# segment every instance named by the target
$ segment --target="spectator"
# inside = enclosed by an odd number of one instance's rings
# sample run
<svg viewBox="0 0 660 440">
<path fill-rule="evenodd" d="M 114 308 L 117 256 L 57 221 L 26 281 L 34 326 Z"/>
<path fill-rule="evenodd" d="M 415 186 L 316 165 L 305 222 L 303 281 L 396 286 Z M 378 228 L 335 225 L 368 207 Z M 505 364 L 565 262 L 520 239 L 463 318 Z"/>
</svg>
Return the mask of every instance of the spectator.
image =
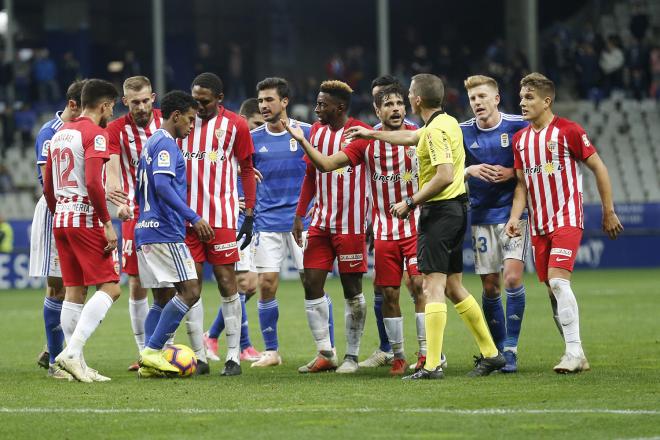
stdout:
<svg viewBox="0 0 660 440">
<path fill-rule="evenodd" d="M 610 92 L 615 89 L 623 89 L 623 75 L 625 59 L 623 51 L 621 50 L 618 37 L 612 35 L 607 38 L 606 45 L 602 52 L 601 52 L 599 64 L 603 73 L 603 83 L 605 92 L 609 96 Z"/>
<path fill-rule="evenodd" d="M 648 14 L 646 10 L 646 3 L 642 0 L 635 0 L 631 2 L 632 4 L 632 9 L 629 28 L 631 33 L 636 40 L 640 43 L 645 37 L 650 23 Z"/>
<path fill-rule="evenodd" d="M 34 145 L 33 130 L 38 118 L 37 114 L 28 103 L 23 103 L 19 111 L 15 112 L 14 116 L 16 128 L 20 134 L 22 145 L 24 155 Z"/>
<path fill-rule="evenodd" d="M 215 61 L 214 62 L 215 58 L 211 50 L 211 46 L 207 43 L 203 42 L 199 44 L 196 56 L 194 62 L 194 72 L 195 76 L 196 76 L 204 72 L 212 72 L 220 75 L 220 70 L 218 65 Z"/>
<path fill-rule="evenodd" d="M 34 64 L 33 71 L 34 78 L 37 86 L 39 103 L 50 105 L 60 98 L 59 95 L 59 89 L 57 81 L 57 68 L 55 63 L 49 56 L 49 51 L 46 49 L 39 50 Z"/>
<path fill-rule="evenodd" d="M 247 96 L 246 91 L 246 87 L 244 81 L 244 62 L 241 48 L 239 44 L 231 42 L 228 47 L 229 49 L 229 56 L 227 62 L 227 73 L 224 79 L 226 83 L 225 97 L 228 106 L 239 106 Z"/>
<path fill-rule="evenodd" d="M 599 82 L 600 70 L 598 57 L 592 44 L 588 42 L 583 42 L 578 48 L 576 54 L 575 64 L 578 82 L 578 90 L 580 98 L 587 99 L 592 93 L 593 89 L 596 88 Z"/>
<path fill-rule="evenodd" d="M 59 69 L 59 80 L 60 90 L 67 90 L 70 84 L 81 77 L 80 69 L 80 65 L 79 61 L 75 58 L 72 51 L 68 51 L 64 53 L 61 61 Z"/>
<path fill-rule="evenodd" d="M 13 180 L 11 174 L 8 169 L 4 164 L 0 164 L 0 193 L 5 194 L 11 192 L 13 189 Z"/>
<path fill-rule="evenodd" d="M 651 84 L 650 95 L 656 99 L 660 99 L 660 46 L 655 45 L 652 49 L 649 56 L 650 60 Z"/>
<path fill-rule="evenodd" d="M 331 56 L 325 67 L 328 78 L 333 79 L 342 80 L 342 81 L 346 79 L 346 71 L 345 64 L 343 59 L 339 53 L 336 53 Z"/>
<path fill-rule="evenodd" d="M 15 99 L 18 101 L 29 101 L 34 98 L 31 94 L 32 82 L 32 59 L 34 53 L 32 49 L 24 48 L 17 51 L 17 59 L 14 68 L 14 77 Z"/>
<path fill-rule="evenodd" d="M 11 225 L 5 219 L 1 214 L 0 217 L 0 253 L 4 253 L 7 254 L 13 252 L 13 229 Z"/>
<path fill-rule="evenodd" d="M 6 106 L 5 110 L 4 110 L 0 116 L 2 124 L 3 152 L 2 156 L 4 157 L 7 149 L 14 147 L 16 128 L 16 123 L 15 118 L 14 111 L 12 106 Z"/>
<path fill-rule="evenodd" d="M 428 56 L 428 50 L 426 46 L 419 44 L 415 49 L 413 53 L 413 57 L 412 62 L 410 68 L 413 76 L 420 73 L 431 73 L 433 68 L 432 64 Z"/>
<path fill-rule="evenodd" d="M 122 75 L 124 79 L 125 78 L 141 75 L 142 71 L 141 66 L 135 55 L 135 52 L 131 50 L 126 50 L 124 55 Z"/>
</svg>

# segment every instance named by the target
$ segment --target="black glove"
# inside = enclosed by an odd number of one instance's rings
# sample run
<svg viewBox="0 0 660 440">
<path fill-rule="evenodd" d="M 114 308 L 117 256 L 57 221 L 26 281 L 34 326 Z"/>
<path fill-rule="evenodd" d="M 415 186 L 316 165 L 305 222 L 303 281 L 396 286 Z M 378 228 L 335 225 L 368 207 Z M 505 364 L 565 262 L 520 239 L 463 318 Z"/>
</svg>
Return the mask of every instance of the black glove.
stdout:
<svg viewBox="0 0 660 440">
<path fill-rule="evenodd" d="M 240 229 L 237 237 L 237 241 L 241 240 L 244 236 L 245 238 L 239 250 L 245 249 L 250 243 L 252 239 L 253 230 L 254 216 L 249 216 L 245 215 L 242 225 Z"/>
</svg>

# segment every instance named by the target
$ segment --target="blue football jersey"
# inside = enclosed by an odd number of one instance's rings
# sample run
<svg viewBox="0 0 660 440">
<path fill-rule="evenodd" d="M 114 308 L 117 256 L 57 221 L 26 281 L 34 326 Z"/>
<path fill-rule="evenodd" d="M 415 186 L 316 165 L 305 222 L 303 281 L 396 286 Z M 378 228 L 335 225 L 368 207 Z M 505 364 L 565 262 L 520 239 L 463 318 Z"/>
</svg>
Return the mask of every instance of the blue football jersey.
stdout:
<svg viewBox="0 0 660 440">
<path fill-rule="evenodd" d="M 298 201 L 307 165 L 304 159 L 304 149 L 285 131 L 278 133 L 269 132 L 267 123 L 251 131 L 254 147 L 253 163 L 263 176 L 262 182 L 257 185 L 255 216 L 255 231 L 270 232 L 287 232 L 291 231 Z M 300 124 L 306 138 L 310 137 L 311 125 L 291 119 L 292 123 Z M 309 225 L 309 219 L 305 218 L 304 223 L 305 230 Z"/>
<path fill-rule="evenodd" d="M 41 171 L 40 165 L 45 165 L 47 161 L 48 151 L 50 147 L 50 141 L 54 135 L 64 123 L 61 118 L 62 111 L 58 111 L 55 118 L 50 120 L 43 125 L 38 132 L 35 144 L 35 148 L 37 168 L 37 173 L 40 184 L 43 186 L 43 177 Z"/>
<path fill-rule="evenodd" d="M 495 127 L 488 129 L 480 129 L 475 118 L 469 120 L 460 124 L 463 134 L 463 138 L 466 155 L 466 166 L 481 164 L 499 165 L 509 168 L 513 168 L 514 157 L 511 145 L 514 134 L 529 125 L 518 115 L 512 115 L 501 113 L 501 120 Z M 472 224 L 498 224 L 507 222 L 510 214 L 516 182 L 515 178 L 503 183 L 490 183 L 470 176 L 468 180 L 470 206 L 471 206 Z"/>
<path fill-rule="evenodd" d="M 139 208 L 139 217 L 135 229 L 135 236 L 136 246 L 151 243 L 172 243 L 183 242 L 185 237 L 185 221 L 183 213 L 176 211 L 161 199 L 155 191 L 155 174 L 164 173 L 173 176 L 174 188 L 176 193 L 187 206 L 186 164 L 182 154 L 174 138 L 165 129 L 158 129 L 148 140 L 143 149 L 139 161 L 137 175 L 138 184 L 137 197 Z"/>
</svg>

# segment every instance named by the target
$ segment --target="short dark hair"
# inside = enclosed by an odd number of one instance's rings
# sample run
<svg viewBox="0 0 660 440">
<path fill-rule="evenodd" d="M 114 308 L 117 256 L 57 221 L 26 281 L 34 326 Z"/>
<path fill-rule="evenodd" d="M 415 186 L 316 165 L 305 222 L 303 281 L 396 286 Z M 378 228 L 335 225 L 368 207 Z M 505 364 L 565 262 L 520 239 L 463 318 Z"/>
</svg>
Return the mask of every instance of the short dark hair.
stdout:
<svg viewBox="0 0 660 440">
<path fill-rule="evenodd" d="M 83 88 L 87 80 L 76 80 L 71 83 L 67 89 L 66 94 L 66 101 L 72 100 L 76 102 L 77 106 L 81 107 L 82 103 L 81 98 Z"/>
<path fill-rule="evenodd" d="M 325 93 L 332 96 L 340 101 L 346 105 L 347 109 L 350 105 L 351 99 L 351 95 L 353 92 L 352 88 L 344 82 L 337 80 L 329 80 L 321 83 L 320 88 L 320 92 Z"/>
<path fill-rule="evenodd" d="M 269 77 L 261 81 L 257 84 L 256 89 L 257 93 L 260 91 L 270 89 L 276 89 L 280 99 L 289 98 L 290 92 L 289 84 L 285 79 L 278 77 Z"/>
<path fill-rule="evenodd" d="M 399 95 L 405 101 L 406 93 L 403 87 L 400 83 L 395 83 L 385 87 L 378 92 L 375 97 L 375 103 L 377 107 L 380 107 L 387 96 L 394 94 L 395 95 Z"/>
<path fill-rule="evenodd" d="M 81 103 L 83 108 L 94 108 L 106 100 L 116 101 L 119 95 L 118 91 L 113 84 L 105 80 L 99 79 L 89 79 L 84 83 L 81 93 Z"/>
<path fill-rule="evenodd" d="M 399 84 L 400 85 L 401 83 L 398 78 L 392 75 L 387 75 L 379 76 L 372 81 L 371 86 L 372 89 L 376 87 L 387 86 L 395 84 Z"/>
<path fill-rule="evenodd" d="M 248 98 L 240 105 L 239 115 L 249 118 L 255 114 L 260 114 L 260 112 L 257 98 Z"/>
<path fill-rule="evenodd" d="M 205 72 L 198 75 L 193 81 L 191 85 L 191 89 L 197 86 L 204 88 L 209 89 L 213 92 L 216 97 L 223 93 L 223 83 L 219 76 L 213 73 L 209 72 Z"/>
<path fill-rule="evenodd" d="M 420 97 L 422 106 L 426 108 L 437 108 L 441 107 L 444 99 L 444 85 L 442 79 L 437 76 L 432 74 L 422 73 L 413 76 L 414 86 L 412 90 L 413 94 Z"/>
<path fill-rule="evenodd" d="M 164 95 L 161 101 L 161 111 L 164 119 L 169 119 L 172 114 L 177 110 L 182 113 L 186 112 L 191 108 L 196 110 L 198 107 L 197 101 L 189 94 L 180 90 L 173 90 Z"/>
</svg>

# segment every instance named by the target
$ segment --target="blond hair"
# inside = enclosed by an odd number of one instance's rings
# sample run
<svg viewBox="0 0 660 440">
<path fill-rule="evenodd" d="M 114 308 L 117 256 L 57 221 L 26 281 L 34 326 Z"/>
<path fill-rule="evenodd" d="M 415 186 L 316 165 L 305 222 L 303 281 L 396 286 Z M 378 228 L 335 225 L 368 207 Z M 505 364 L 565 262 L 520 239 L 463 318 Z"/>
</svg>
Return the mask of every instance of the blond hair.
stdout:
<svg viewBox="0 0 660 440">
<path fill-rule="evenodd" d="M 141 91 L 143 88 L 147 87 L 151 89 L 151 83 L 149 79 L 145 76 L 134 76 L 126 79 L 123 84 L 123 91 L 125 95 L 129 89 L 131 91 L 137 92 Z"/>
<path fill-rule="evenodd" d="M 555 87 L 554 82 L 542 74 L 537 72 L 533 72 L 523 77 L 520 83 L 521 88 L 528 88 L 538 92 L 539 95 L 543 98 L 550 97 L 553 103 L 555 99 Z"/>
<path fill-rule="evenodd" d="M 326 80 L 321 83 L 320 88 L 320 92 L 326 93 L 344 102 L 347 106 L 350 102 L 353 90 L 347 83 L 337 80 Z"/>
<path fill-rule="evenodd" d="M 497 81 L 493 78 L 488 76 L 482 75 L 474 75 L 470 76 L 464 80 L 464 86 L 467 92 L 471 89 L 479 86 L 486 85 L 492 87 L 499 94 L 499 89 Z"/>
</svg>

